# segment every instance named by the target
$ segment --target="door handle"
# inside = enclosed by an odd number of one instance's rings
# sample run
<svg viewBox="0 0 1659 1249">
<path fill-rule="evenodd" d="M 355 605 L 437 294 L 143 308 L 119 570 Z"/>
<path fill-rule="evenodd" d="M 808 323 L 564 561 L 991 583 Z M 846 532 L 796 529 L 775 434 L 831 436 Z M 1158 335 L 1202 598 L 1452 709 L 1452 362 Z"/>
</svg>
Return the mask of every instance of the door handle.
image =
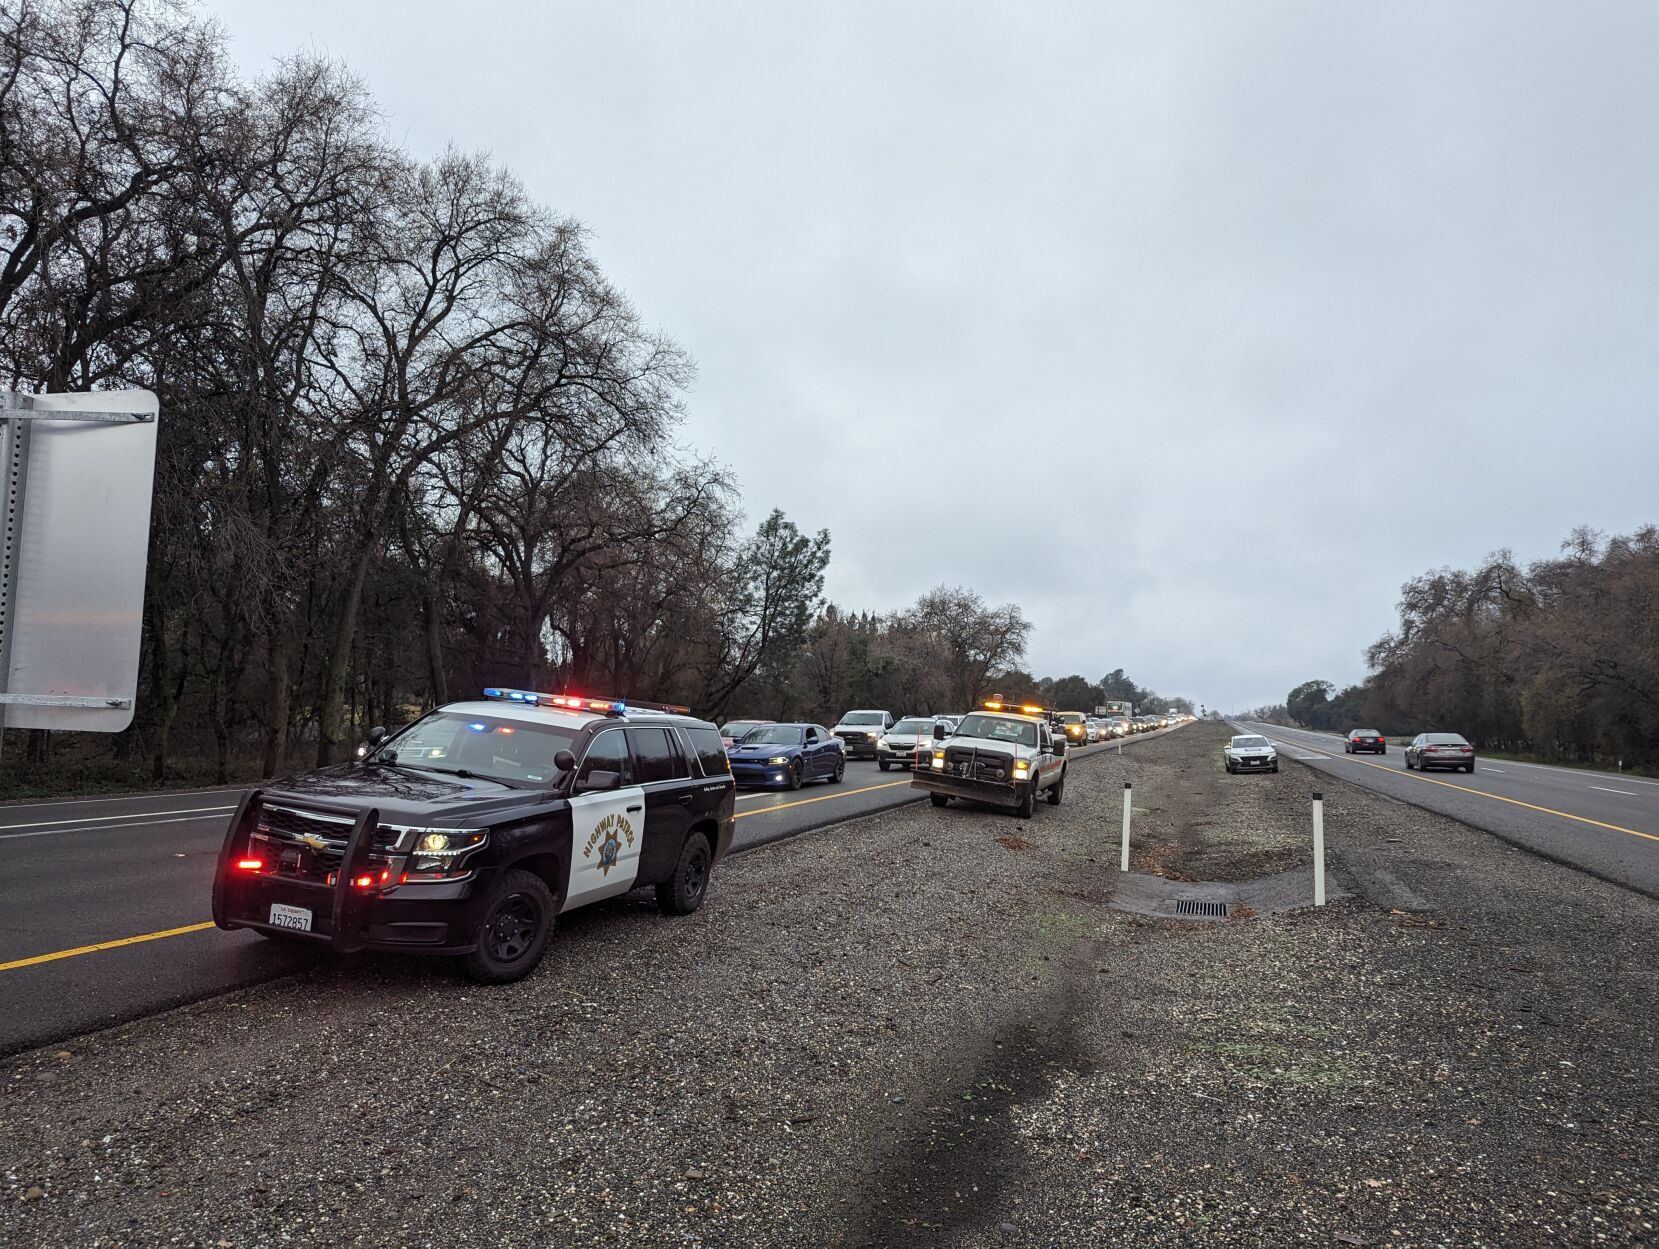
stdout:
<svg viewBox="0 0 1659 1249">
<path fill-rule="evenodd" d="M 626 811 L 629 813 L 639 813 L 642 809 L 642 805 L 634 805 L 626 807 Z"/>
<path fill-rule="evenodd" d="M 682 794 L 678 797 L 678 802 L 683 805 L 690 805 L 692 799 L 692 795 L 688 793 Z"/>
</svg>

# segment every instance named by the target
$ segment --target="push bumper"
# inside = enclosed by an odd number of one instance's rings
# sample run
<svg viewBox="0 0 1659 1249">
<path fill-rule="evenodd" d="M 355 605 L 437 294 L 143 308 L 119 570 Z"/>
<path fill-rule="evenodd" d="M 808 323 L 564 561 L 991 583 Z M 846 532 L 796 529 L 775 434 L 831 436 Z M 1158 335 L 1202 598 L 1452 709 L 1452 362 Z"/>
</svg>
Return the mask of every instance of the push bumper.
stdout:
<svg viewBox="0 0 1659 1249">
<path fill-rule="evenodd" d="M 248 853 L 249 839 L 258 821 L 259 790 L 244 796 L 228 829 L 215 872 L 212 913 L 216 926 L 228 930 L 246 928 L 313 943 L 343 953 L 371 950 L 448 954 L 470 953 L 495 869 L 482 869 L 464 880 L 423 882 L 359 888 L 352 881 L 369 870 L 379 812 L 308 806 L 355 818 L 333 885 L 265 872 L 243 872 L 234 865 Z M 273 922 L 274 905 L 309 912 L 309 929 Z"/>
</svg>

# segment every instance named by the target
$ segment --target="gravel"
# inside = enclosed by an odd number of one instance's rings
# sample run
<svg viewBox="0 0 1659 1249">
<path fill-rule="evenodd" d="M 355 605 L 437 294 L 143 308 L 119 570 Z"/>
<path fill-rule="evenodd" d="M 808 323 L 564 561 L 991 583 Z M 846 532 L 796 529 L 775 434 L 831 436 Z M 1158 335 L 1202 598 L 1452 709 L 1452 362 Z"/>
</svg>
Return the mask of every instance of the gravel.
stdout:
<svg viewBox="0 0 1659 1249">
<path fill-rule="evenodd" d="M 1218 760 L 1225 727 L 1202 724 L 1073 763 L 1064 803 L 1024 822 L 986 809 L 909 807 L 825 829 L 724 864 L 702 912 L 669 920 L 635 897 L 568 916 L 542 969 L 520 985 L 484 990 L 426 962 L 362 957 L 0 1063 L 0 1245 L 103 1246 L 965 1245 L 1649 1245 L 1659 1239 L 1655 975 L 1659 903 L 1509 848 L 1492 837 L 1285 762 L 1279 775 L 1225 776 Z M 1191 925 L 1111 911 L 1123 780 L 1136 786 L 1135 872 L 1238 882 L 1305 864 L 1308 790 L 1324 790 L 1329 843 L 1355 899 L 1314 911 Z"/>
</svg>

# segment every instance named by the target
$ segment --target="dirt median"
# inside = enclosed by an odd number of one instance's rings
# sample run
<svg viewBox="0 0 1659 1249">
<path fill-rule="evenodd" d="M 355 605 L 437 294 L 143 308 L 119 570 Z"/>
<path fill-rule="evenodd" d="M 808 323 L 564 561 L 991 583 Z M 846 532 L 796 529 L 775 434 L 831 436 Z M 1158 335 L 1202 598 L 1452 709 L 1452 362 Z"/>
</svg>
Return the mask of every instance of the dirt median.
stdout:
<svg viewBox="0 0 1659 1249">
<path fill-rule="evenodd" d="M 98 1246 L 984 1245 L 1231 1244 L 1540 1245 L 1653 1243 L 1655 1224 L 1659 904 L 1506 847 L 1489 836 L 1286 763 L 1279 775 L 1226 776 L 1218 762 L 1223 728 L 1202 724 L 1073 764 L 1064 804 L 1023 822 L 981 808 L 907 808 L 836 826 L 728 863 L 701 913 L 669 921 L 635 898 L 569 917 L 544 968 L 522 985 L 486 991 L 424 963 L 362 958 L 0 1063 L 0 1244 Z M 1236 882 L 1306 864 L 1307 792 L 1324 789 L 1331 846 L 1359 897 L 1324 909 L 1194 925 L 1112 911 L 1123 780 L 1134 782 L 1137 872 Z"/>
</svg>

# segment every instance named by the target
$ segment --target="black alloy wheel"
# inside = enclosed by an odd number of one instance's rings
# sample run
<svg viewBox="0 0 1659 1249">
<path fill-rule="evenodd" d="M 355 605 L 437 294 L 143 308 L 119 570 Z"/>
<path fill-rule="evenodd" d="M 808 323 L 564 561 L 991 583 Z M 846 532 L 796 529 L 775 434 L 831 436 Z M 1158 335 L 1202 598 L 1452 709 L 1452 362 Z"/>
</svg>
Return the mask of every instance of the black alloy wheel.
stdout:
<svg viewBox="0 0 1659 1249">
<path fill-rule="evenodd" d="M 840 784 L 844 778 L 846 765 L 844 755 L 837 758 L 834 768 L 828 779 L 831 784 Z"/>
<path fill-rule="evenodd" d="M 788 787 L 791 791 L 800 790 L 802 783 L 802 765 L 801 760 L 798 756 L 788 767 Z"/>
<path fill-rule="evenodd" d="M 712 855 L 707 837 L 701 832 L 693 832 L 687 837 L 673 872 L 669 879 L 656 886 L 656 897 L 659 908 L 664 914 L 687 915 L 698 909 L 706 896 L 712 865 Z"/>
<path fill-rule="evenodd" d="M 506 983 L 523 977 L 541 961 L 554 923 L 555 906 L 551 891 L 540 877 L 526 870 L 507 871 L 497 885 L 478 931 L 475 950 L 465 957 L 465 970 L 472 979 L 487 983 Z"/>
</svg>

